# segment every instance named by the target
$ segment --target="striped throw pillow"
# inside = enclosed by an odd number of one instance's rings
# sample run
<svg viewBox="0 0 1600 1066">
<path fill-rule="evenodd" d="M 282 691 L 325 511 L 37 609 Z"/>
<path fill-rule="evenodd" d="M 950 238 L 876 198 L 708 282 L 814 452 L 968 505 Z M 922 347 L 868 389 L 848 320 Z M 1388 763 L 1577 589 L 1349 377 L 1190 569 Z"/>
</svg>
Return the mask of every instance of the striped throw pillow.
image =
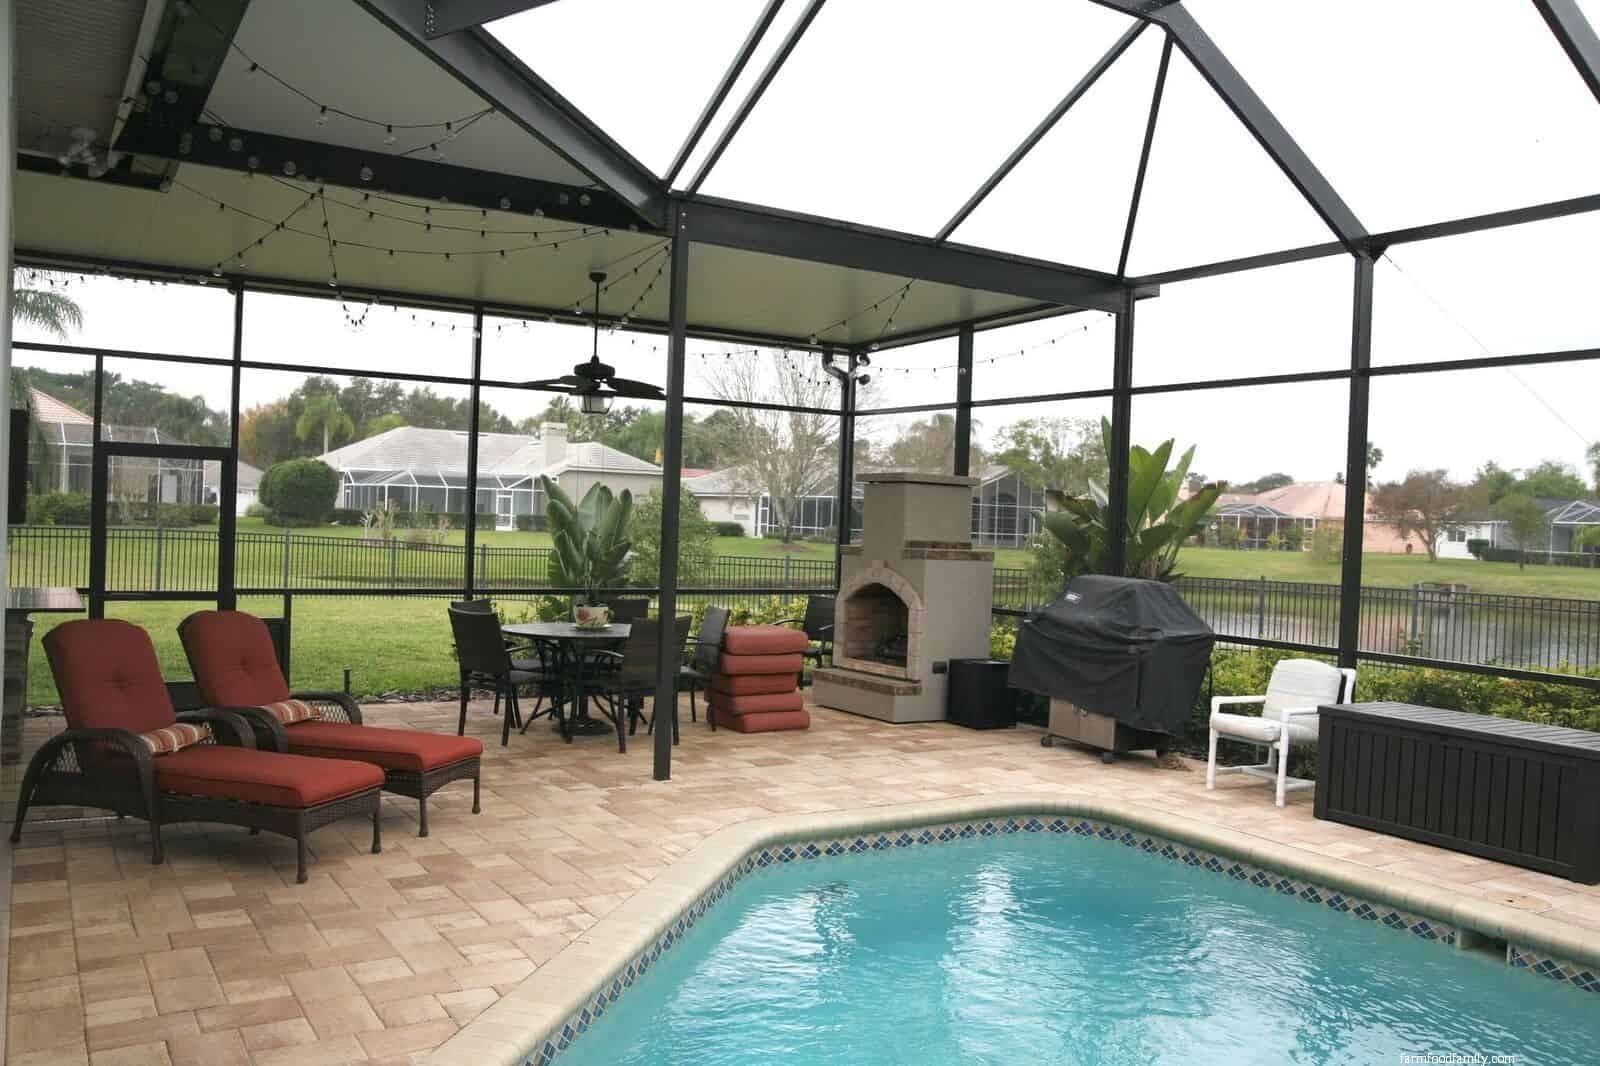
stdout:
<svg viewBox="0 0 1600 1066">
<path fill-rule="evenodd" d="M 292 699 L 265 705 L 261 708 L 274 716 L 279 722 L 285 726 L 304 721 L 323 718 L 321 711 L 309 703 Z"/>
<path fill-rule="evenodd" d="M 140 734 L 139 738 L 149 749 L 152 755 L 159 755 L 173 753 L 211 738 L 213 734 L 210 726 L 184 723 L 177 723 L 168 727 Z"/>
</svg>

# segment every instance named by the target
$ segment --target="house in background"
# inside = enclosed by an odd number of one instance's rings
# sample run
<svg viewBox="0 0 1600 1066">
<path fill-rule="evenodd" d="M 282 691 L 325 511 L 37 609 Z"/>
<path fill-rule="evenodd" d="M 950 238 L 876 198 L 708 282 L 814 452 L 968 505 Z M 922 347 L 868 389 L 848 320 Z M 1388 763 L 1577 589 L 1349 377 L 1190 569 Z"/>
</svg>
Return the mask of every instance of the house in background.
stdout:
<svg viewBox="0 0 1600 1066">
<path fill-rule="evenodd" d="M 259 489 L 262 471 L 256 467 L 241 460 L 237 462 L 235 489 L 236 513 L 243 516 L 259 499 Z M 221 465 L 219 461 L 205 460 L 203 466 L 204 474 L 205 496 L 207 502 L 219 502 L 222 489 Z"/>
<path fill-rule="evenodd" d="M 1006 467 L 992 463 L 982 470 L 973 492 L 971 533 L 974 543 L 987 546 L 1022 547 L 1039 527 L 1036 515 L 1046 509 L 1045 491 L 1031 487 Z M 698 499 L 707 518 L 715 522 L 738 522 L 749 536 L 760 537 L 777 528 L 770 494 L 756 490 L 736 467 L 706 472 L 684 472 L 684 486 Z M 835 514 L 837 507 L 836 482 L 830 482 L 795 502 L 793 532 L 799 537 L 829 536 L 836 527 Z M 858 483 L 853 490 L 852 534 L 862 529 L 862 488 Z M 883 472 L 891 468 L 873 467 L 859 473 Z"/>
<path fill-rule="evenodd" d="M 1326 525 L 1343 526 L 1347 486 L 1335 480 L 1289 484 L 1255 494 L 1224 493 L 1220 498 L 1211 518 L 1212 540 L 1216 540 L 1216 531 L 1224 525 L 1235 525 L 1240 531 L 1239 548 L 1265 549 L 1268 536 L 1298 526 L 1304 530 L 1302 547 L 1309 549 L 1316 528 Z M 1372 497 L 1367 494 L 1363 530 L 1363 552 L 1402 554 L 1425 551 L 1424 540 L 1418 536 L 1404 536 L 1394 524 L 1381 521 L 1373 514 Z"/>
<path fill-rule="evenodd" d="M 628 488 L 637 498 L 659 489 L 662 468 L 599 442 L 570 442 L 565 424 L 544 423 L 538 435 L 482 432 L 478 438 L 478 482 L 475 512 L 495 515 L 495 529 L 512 530 L 521 516 L 544 516 L 546 498 L 537 478 L 548 476 L 576 500 L 598 483 L 618 492 Z M 341 476 L 337 507 L 364 511 L 391 500 L 400 510 L 463 514 L 467 509 L 467 432 L 402 426 L 327 452 L 319 457 Z"/>
<path fill-rule="evenodd" d="M 1544 511 L 1549 528 L 1542 544 L 1525 546 L 1528 552 L 1569 553 L 1585 550 L 1575 542 L 1584 531 L 1600 525 L 1600 499 L 1561 499 L 1540 497 L 1535 500 Z M 1494 517 L 1488 511 L 1477 511 L 1469 515 L 1459 524 L 1446 531 L 1438 540 L 1437 551 L 1440 558 L 1472 558 L 1469 543 L 1475 540 L 1485 541 L 1490 547 L 1516 550 L 1518 546 L 1508 532 L 1507 523 Z"/>
<path fill-rule="evenodd" d="M 30 483 L 34 492 L 65 492 L 91 494 L 94 429 L 94 418 L 37 388 L 29 388 L 29 404 L 32 427 L 28 460 Z M 108 464 L 109 494 L 114 499 L 141 503 L 196 504 L 207 502 L 204 473 L 199 460 L 112 456 Z M 102 424 L 102 440 L 162 444 L 189 444 L 155 428 Z"/>
</svg>

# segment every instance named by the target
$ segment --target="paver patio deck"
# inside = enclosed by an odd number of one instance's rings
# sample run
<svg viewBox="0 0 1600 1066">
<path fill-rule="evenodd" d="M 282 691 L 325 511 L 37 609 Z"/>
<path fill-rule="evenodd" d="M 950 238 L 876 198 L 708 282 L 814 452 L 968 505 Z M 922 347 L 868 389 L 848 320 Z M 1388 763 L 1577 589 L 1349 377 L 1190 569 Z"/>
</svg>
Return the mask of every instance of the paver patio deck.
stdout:
<svg viewBox="0 0 1600 1066">
<path fill-rule="evenodd" d="M 996 792 L 1053 792 L 1112 797 L 1216 823 L 1283 845 L 1366 864 L 1591 928 L 1600 928 L 1600 889 L 1312 818 L 1310 792 L 1296 793 L 1280 811 L 1263 783 L 1229 776 L 1208 794 L 1201 763 L 1169 770 L 1137 757 L 1106 767 L 1086 751 L 1040 748 L 1036 728 L 979 733 L 944 724 L 891 726 L 832 711 L 815 711 L 810 732 L 745 735 L 686 722 L 669 784 L 650 781 L 650 746 L 642 732 L 624 757 L 603 737 L 564 744 L 541 723 L 500 749 L 496 717 L 475 703 L 468 726 L 485 740 L 483 814 L 470 815 L 470 783 L 453 784 L 433 799 L 430 838 L 417 839 L 415 801 L 384 797 L 384 854 L 370 855 L 365 824 L 356 818 L 315 833 L 309 884 L 295 886 L 293 841 L 227 827 L 170 826 L 165 866 L 150 866 L 147 827 L 133 820 L 43 825 L 74 811 L 41 807 L 13 852 L 5 918 L 9 987 L 6 1050 L 15 1066 L 260 1063 L 411 1063 L 438 1045 L 684 852 L 721 826 L 770 814 L 855 808 Z M 365 710 L 372 723 L 451 732 L 457 707 L 446 704 L 375 705 Z M 0 773 L 7 827 L 13 812 L 21 766 Z M 26 744 L 36 746 L 59 719 L 29 719 Z"/>
</svg>

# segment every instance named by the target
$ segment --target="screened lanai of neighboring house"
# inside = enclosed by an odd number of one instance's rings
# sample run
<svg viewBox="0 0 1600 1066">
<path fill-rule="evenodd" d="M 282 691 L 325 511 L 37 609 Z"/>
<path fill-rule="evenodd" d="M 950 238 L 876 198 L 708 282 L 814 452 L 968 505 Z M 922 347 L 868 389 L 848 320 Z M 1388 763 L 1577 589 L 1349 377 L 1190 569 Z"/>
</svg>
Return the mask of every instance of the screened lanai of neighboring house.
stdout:
<svg viewBox="0 0 1600 1066">
<path fill-rule="evenodd" d="M 1411 422 L 1431 399 L 1448 448 L 1472 449 L 1484 426 L 1458 399 L 1496 394 L 1503 374 L 1547 406 L 1597 366 L 1590 278 L 1600 230 L 1600 50 L 1586 2 L 1276 4 L 1267 0 L 998 0 L 988 3 L 731 0 L 701 8 L 623 0 L 482 3 L 475 0 L 192 0 L 105 5 L 84 0 L 20 0 L 4 53 L 16 70 L 9 243 L 22 267 L 88 277 L 142 278 L 181 288 L 212 339 L 184 352 L 151 315 L 68 343 L 26 335 L 17 356 L 120 367 L 163 359 L 210 373 L 229 399 L 235 455 L 243 410 L 288 375 L 375 376 L 454 391 L 466 410 L 450 460 L 404 476 L 404 491 L 435 494 L 445 510 L 525 488 L 492 481 L 480 413 L 542 389 L 593 350 L 659 391 L 664 547 L 672 548 L 686 419 L 722 408 L 828 419 L 840 442 L 822 455 L 840 495 L 854 482 L 857 440 L 910 441 L 948 413 L 951 446 L 907 451 L 912 465 L 963 474 L 1042 418 L 1109 425 L 1106 486 L 1115 523 L 1126 523 L 1129 445 L 1185 425 L 1219 461 L 1242 463 L 1292 450 L 1349 485 L 1339 627 L 1316 642 L 1345 662 L 1410 654 L 1370 642 L 1360 623 L 1361 533 L 1370 441 L 1416 437 Z M 277 302 L 294 297 L 351 332 L 316 348 L 274 334 Z M 998 542 L 1021 536 L 1029 499 L 997 489 L 975 504 Z M 727 381 L 756 360 L 804 366 L 793 392 Z M 408 325 L 438 338 L 428 357 L 403 358 L 376 339 Z M 370 468 L 351 468 L 348 491 L 372 494 L 397 484 Z M 677 574 L 670 561 L 661 572 L 662 617 L 672 614 Z M 658 733 L 658 776 L 671 753 Z"/>
</svg>

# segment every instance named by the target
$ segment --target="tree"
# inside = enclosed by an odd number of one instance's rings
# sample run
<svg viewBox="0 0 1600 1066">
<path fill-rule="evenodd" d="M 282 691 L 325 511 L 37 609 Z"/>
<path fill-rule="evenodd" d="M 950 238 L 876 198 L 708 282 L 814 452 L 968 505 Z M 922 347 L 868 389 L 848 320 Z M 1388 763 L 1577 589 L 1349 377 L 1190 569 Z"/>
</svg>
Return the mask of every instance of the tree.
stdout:
<svg viewBox="0 0 1600 1066">
<path fill-rule="evenodd" d="M 729 408 L 728 432 L 738 462 L 732 467 L 742 491 L 769 496 L 771 517 L 785 543 L 792 541 L 801 498 L 815 494 L 827 485 L 837 459 L 839 417 L 825 410 L 836 399 L 832 381 L 801 363 L 801 357 L 772 352 L 762 357 L 723 360 L 710 374 L 709 386 L 714 396 L 731 403 L 772 404 L 811 409 L 780 411 L 741 406 Z"/>
<path fill-rule="evenodd" d="M 716 554 L 716 529 L 704 513 L 697 497 L 680 485 L 678 577 L 680 586 L 701 585 L 709 578 Z M 661 555 L 662 510 L 663 498 L 658 488 L 634 507 L 628 525 L 628 537 L 633 549 L 629 578 L 632 584 L 655 585 L 659 583 Z"/>
<path fill-rule="evenodd" d="M 1005 467 L 1032 488 L 1057 490 L 1072 495 L 1083 495 L 1091 482 L 1105 484 L 1108 474 L 1108 464 L 1098 425 L 1091 418 L 1024 418 L 1004 426 L 993 442 L 993 461 Z M 1189 475 L 1186 483 L 1192 483 L 1198 475 Z"/>
<path fill-rule="evenodd" d="M 1395 526 L 1403 537 L 1419 535 L 1431 561 L 1437 559 L 1437 544 L 1448 530 L 1457 526 L 1470 496 L 1465 487 L 1449 480 L 1445 469 L 1418 469 L 1409 471 L 1404 480 L 1381 485 L 1373 493 L 1372 509 L 1378 518 Z"/>
<path fill-rule="evenodd" d="M 81 329 L 83 322 L 82 310 L 76 302 L 66 295 L 48 290 L 17 288 L 12 293 L 12 314 L 14 323 L 39 327 L 63 341 L 67 339 L 71 330 Z"/>
<path fill-rule="evenodd" d="M 1479 468 L 1475 474 L 1471 488 L 1482 497 L 1485 503 L 1491 506 L 1497 503 L 1505 496 L 1516 490 L 1518 482 L 1518 477 L 1515 471 L 1502 468 L 1493 460 Z"/>
<path fill-rule="evenodd" d="M 946 413 L 934 413 L 925 420 L 914 422 L 902 428 L 893 440 L 886 445 L 882 455 L 883 462 L 888 466 L 928 472 L 953 472 L 956 439 L 954 416 Z"/>
<path fill-rule="evenodd" d="M 1383 461 L 1384 453 L 1382 449 L 1369 440 L 1366 446 L 1366 465 L 1369 475 L 1374 472 L 1378 465 Z"/>
<path fill-rule="evenodd" d="M 1546 545 L 1549 527 L 1549 518 L 1544 508 L 1530 496 L 1519 493 L 1513 493 L 1502 498 L 1493 508 L 1494 517 L 1505 524 L 1506 532 L 1517 547 L 1519 569 L 1525 569 L 1527 550 Z"/>
<path fill-rule="evenodd" d="M 333 393 L 323 393 L 307 400 L 296 423 L 295 434 L 302 442 L 320 432 L 322 445 L 321 453 L 326 454 L 330 449 L 332 440 L 346 436 L 355 436 L 355 424 L 340 405 L 338 396 Z"/>
<path fill-rule="evenodd" d="M 1586 458 L 1590 465 L 1593 488 L 1596 495 L 1600 495 L 1600 440 L 1589 445 L 1586 451 Z"/>
<path fill-rule="evenodd" d="M 1294 483 L 1294 479 L 1290 474 L 1275 472 L 1250 481 L 1238 483 L 1229 483 L 1231 491 L 1238 493 L 1251 495 L 1265 492 Z"/>
<path fill-rule="evenodd" d="M 1525 470 L 1517 485 L 1517 491 L 1530 497 L 1553 499 L 1572 499 L 1581 498 L 1587 494 L 1587 486 L 1571 465 L 1557 460 L 1549 459 Z"/>
</svg>

